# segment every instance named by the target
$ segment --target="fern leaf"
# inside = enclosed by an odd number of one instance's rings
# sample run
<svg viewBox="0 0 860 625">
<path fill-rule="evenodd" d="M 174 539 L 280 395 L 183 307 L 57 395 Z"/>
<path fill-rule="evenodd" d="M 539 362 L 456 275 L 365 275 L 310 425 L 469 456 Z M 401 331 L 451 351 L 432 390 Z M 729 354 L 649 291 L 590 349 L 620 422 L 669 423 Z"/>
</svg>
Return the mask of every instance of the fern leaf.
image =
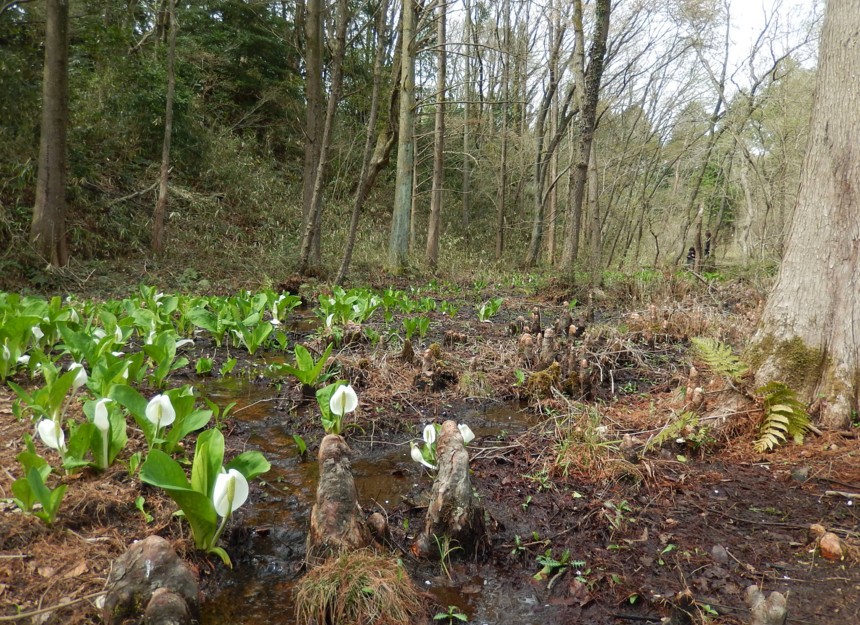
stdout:
<svg viewBox="0 0 860 625">
<path fill-rule="evenodd" d="M 755 391 L 763 397 L 764 417 L 760 427 L 760 434 L 754 445 L 757 452 L 761 453 L 771 450 L 791 437 L 796 443 L 801 444 L 810 424 L 809 416 L 803 403 L 798 400 L 793 390 L 785 384 L 778 382 L 772 382 Z"/>
<path fill-rule="evenodd" d="M 739 381 L 748 370 L 747 365 L 740 360 L 732 351 L 731 347 L 715 339 L 706 337 L 696 337 L 691 340 L 696 355 L 709 369 L 718 374 L 726 376 L 735 381 Z"/>
</svg>

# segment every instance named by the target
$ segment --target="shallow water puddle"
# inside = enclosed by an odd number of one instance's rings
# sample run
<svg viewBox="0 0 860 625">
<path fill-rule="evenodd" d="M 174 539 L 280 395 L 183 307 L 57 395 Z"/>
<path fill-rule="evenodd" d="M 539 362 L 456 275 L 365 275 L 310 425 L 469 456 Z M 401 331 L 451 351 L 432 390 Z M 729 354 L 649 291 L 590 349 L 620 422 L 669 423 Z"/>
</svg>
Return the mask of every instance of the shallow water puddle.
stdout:
<svg viewBox="0 0 860 625">
<path fill-rule="evenodd" d="M 235 400 L 234 418 L 242 423 L 248 447 L 261 449 L 273 467 L 258 487 L 256 495 L 240 510 L 237 527 L 227 548 L 234 561 L 234 569 L 222 575 L 220 587 L 208 596 L 202 607 L 203 622 L 209 625 L 246 625 L 294 623 L 292 588 L 301 571 L 308 518 L 314 501 L 319 468 L 311 451 L 307 460 L 302 462 L 291 434 L 281 423 L 274 399 L 274 389 L 257 387 L 241 379 L 222 379 L 210 384 L 206 392 L 221 406 Z M 537 623 L 532 617 L 540 609 L 530 589 L 513 592 L 499 581 L 505 573 L 486 566 L 476 568 L 472 565 L 468 573 L 465 568 L 458 568 L 457 584 L 452 584 L 444 576 L 428 579 L 413 571 L 414 582 L 443 605 L 457 605 L 474 622 L 499 623 Z M 374 442 L 356 440 L 351 445 L 355 453 L 352 466 L 361 505 L 366 510 L 392 511 L 402 505 L 405 497 L 419 485 L 430 487 L 429 480 L 410 459 L 408 441 L 380 441 L 378 436 Z M 517 406 L 495 405 L 484 410 L 466 409 L 451 415 L 456 421 L 470 424 L 478 437 L 477 444 L 492 447 L 494 438 L 521 431 L 533 424 L 531 417 Z"/>
</svg>

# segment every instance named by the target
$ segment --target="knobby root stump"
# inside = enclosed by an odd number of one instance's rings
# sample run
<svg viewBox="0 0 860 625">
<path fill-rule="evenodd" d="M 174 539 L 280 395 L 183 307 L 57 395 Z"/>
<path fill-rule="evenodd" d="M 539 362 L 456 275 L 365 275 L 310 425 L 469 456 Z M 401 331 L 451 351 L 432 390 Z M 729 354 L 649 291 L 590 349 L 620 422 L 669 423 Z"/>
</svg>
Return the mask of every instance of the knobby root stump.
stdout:
<svg viewBox="0 0 860 625">
<path fill-rule="evenodd" d="M 124 622 L 126 618 L 136 619 L 145 613 L 147 625 L 185 624 L 199 617 L 199 589 L 196 575 L 177 555 L 168 541 L 158 536 L 150 536 L 131 545 L 127 551 L 116 560 L 108 580 L 108 588 L 103 608 L 103 619 L 108 625 Z"/>
<path fill-rule="evenodd" d="M 370 541 L 370 534 L 363 517 L 358 501 L 349 457 L 351 452 L 349 447 L 341 436 L 331 434 L 324 437 L 321 443 L 318 455 L 320 474 L 315 503 L 311 512 L 311 520 L 307 546 L 307 558 L 310 563 L 347 551 L 366 547 Z"/>
<path fill-rule="evenodd" d="M 438 439 L 436 453 L 438 470 L 433 486 L 423 532 L 416 541 L 415 550 L 419 555 L 426 557 L 434 554 L 444 558 L 454 549 L 460 549 L 467 555 L 480 554 L 486 549 L 487 535 L 484 517 L 484 511 L 479 499 L 474 495 L 469 475 L 469 456 L 457 424 L 450 420 L 443 423 Z"/>
<path fill-rule="evenodd" d="M 786 599 L 781 593 L 773 592 L 766 599 L 760 589 L 755 585 L 750 585 L 746 591 L 746 602 L 751 611 L 751 618 L 750 625 L 785 625 L 787 617 L 787 604 Z"/>
</svg>

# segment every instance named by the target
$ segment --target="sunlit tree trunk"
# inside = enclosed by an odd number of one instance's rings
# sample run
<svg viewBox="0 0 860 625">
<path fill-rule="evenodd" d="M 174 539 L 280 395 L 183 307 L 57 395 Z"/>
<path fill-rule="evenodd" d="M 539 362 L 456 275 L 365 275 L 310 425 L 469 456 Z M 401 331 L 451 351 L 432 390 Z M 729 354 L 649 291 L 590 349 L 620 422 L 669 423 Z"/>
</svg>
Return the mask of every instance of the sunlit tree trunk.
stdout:
<svg viewBox="0 0 860 625">
<path fill-rule="evenodd" d="M 827 4 L 821 40 L 809 142 L 803 166 L 797 202 L 778 278 L 769 296 L 759 328 L 748 351 L 748 359 L 756 368 L 756 383 L 782 380 L 807 400 L 822 399 L 822 422 L 833 427 L 847 427 L 857 410 L 860 387 L 860 340 L 860 200 L 856 190 L 860 175 L 860 120 L 855 107 L 860 98 L 860 84 L 855 77 L 860 58 L 857 34 L 860 30 L 860 12 L 852 0 L 830 0 Z"/>
<path fill-rule="evenodd" d="M 447 6 L 446 2 L 441 2 L 438 7 L 437 24 L 437 39 L 438 55 L 436 83 L 437 94 L 436 102 L 434 138 L 434 162 L 431 201 L 426 250 L 426 261 L 429 267 L 435 269 L 438 263 L 441 211 L 444 192 L 444 156 L 445 110 L 447 71 L 447 38 L 446 34 Z"/>
<path fill-rule="evenodd" d="M 409 228 L 412 188 L 412 178 L 415 144 L 414 136 L 415 66 L 415 47 L 414 43 L 415 25 L 415 8 L 412 0 L 403 0 L 402 15 L 401 56 L 401 68 L 398 147 L 393 214 L 388 259 L 389 270 L 399 274 L 405 267 L 408 259 Z"/>
<path fill-rule="evenodd" d="M 30 233 L 30 240 L 35 250 L 46 262 L 56 266 L 65 266 L 68 261 L 68 255 L 65 230 L 66 142 L 68 118 L 68 16 L 69 8 L 67 0 L 46 0 L 46 29 L 42 95 L 42 120 L 36 194 Z"/>
<path fill-rule="evenodd" d="M 160 172 L 159 191 L 153 217 L 152 234 L 152 251 L 156 254 L 161 254 L 163 250 L 164 226 L 164 218 L 168 203 L 169 179 L 171 144 L 173 124 L 173 116 L 175 85 L 175 54 L 177 25 L 176 20 L 176 5 L 175 0 L 168 0 L 168 17 L 169 25 L 167 59 L 167 85 L 162 154 Z"/>
</svg>

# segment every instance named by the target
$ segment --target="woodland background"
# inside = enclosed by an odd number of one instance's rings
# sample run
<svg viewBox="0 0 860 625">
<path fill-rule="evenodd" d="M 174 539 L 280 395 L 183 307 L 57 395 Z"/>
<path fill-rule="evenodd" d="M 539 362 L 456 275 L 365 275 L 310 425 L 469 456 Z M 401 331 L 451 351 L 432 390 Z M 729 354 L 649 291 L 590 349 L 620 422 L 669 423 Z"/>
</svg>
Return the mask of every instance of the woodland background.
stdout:
<svg viewBox="0 0 860 625">
<path fill-rule="evenodd" d="M 386 261 L 395 196 L 402 3 L 217 0 L 176 4 L 175 80 L 169 190 L 161 265 L 202 275 L 280 276 L 296 267 L 332 274 L 341 261 L 368 143 L 382 159 L 357 223 L 356 270 L 429 266 L 451 272 L 483 267 L 543 267 L 575 276 L 680 264 L 693 246 L 701 261 L 709 231 L 714 262 L 771 268 L 779 258 L 794 204 L 807 137 L 821 4 L 776 2 L 750 40 L 736 25 L 730 0 L 619 1 L 612 4 L 586 193 L 580 216 L 574 213 L 573 180 L 582 131 L 583 83 L 594 53 L 595 3 L 519 0 L 416 4 L 415 38 L 408 52 L 415 60 L 414 133 L 406 137 L 412 149 L 408 263 Z M 154 209 L 164 146 L 171 2 L 81 0 L 69 3 L 69 97 L 66 231 L 72 263 L 150 258 Z M 1 6 L 0 25 L 0 269 L 8 289 L 21 282 L 50 283 L 53 279 L 28 237 L 36 190 L 46 17 L 44 3 L 13 0 Z M 321 227 L 302 264 L 301 246 L 323 142 L 326 146 L 320 187 Z M 433 188 L 439 191 L 441 247 L 436 260 L 426 250 Z M 323 138 L 328 96 L 336 95 L 330 132 Z M 575 223 L 573 256 L 562 248 Z M 378 115 L 372 112 L 374 82 L 378 85 Z M 434 185 L 434 151 L 442 168 Z"/>
</svg>

